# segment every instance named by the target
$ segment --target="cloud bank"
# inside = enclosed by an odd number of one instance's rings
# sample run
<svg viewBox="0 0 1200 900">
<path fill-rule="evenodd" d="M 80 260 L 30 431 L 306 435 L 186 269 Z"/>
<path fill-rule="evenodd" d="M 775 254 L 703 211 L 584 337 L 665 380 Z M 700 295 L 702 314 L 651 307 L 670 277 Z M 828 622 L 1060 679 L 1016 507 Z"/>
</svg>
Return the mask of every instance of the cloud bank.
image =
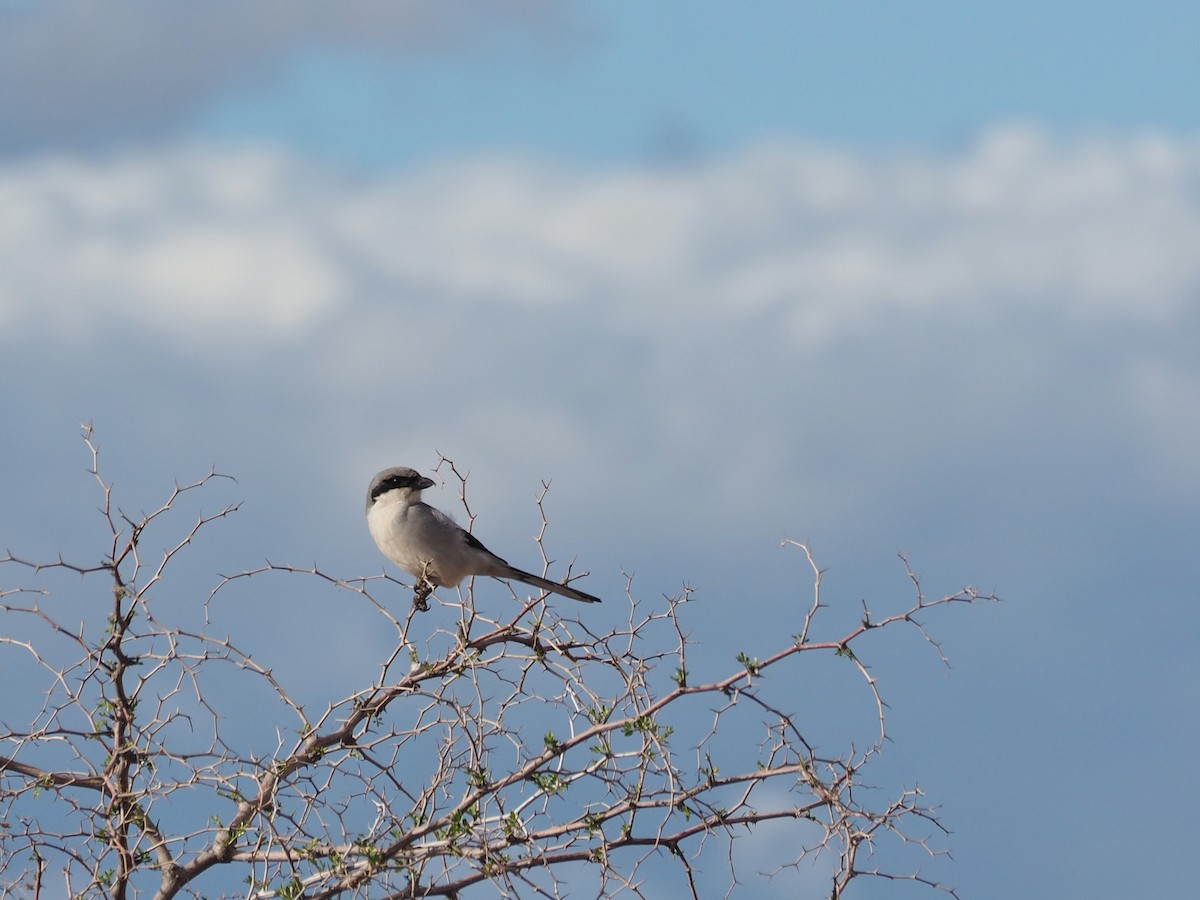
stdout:
<svg viewBox="0 0 1200 900">
<path fill-rule="evenodd" d="M 216 150 L 189 146 L 93 161 L 50 156 L 0 168 L 0 199 L 6 211 L 0 245 L 0 342 L 72 352 L 114 338 L 144 341 L 211 379 L 266 385 L 278 402 L 310 405 L 357 470 L 392 463 L 398 447 L 413 455 L 466 447 L 536 484 L 538 459 L 558 459 L 597 509 L 597 523 L 621 519 L 611 480 L 630 477 L 665 508 L 700 516 L 708 503 L 727 504 L 748 520 L 775 505 L 765 526 L 777 536 L 798 504 L 815 520 L 855 519 L 897 492 L 924 484 L 931 510 L 963 490 L 978 504 L 999 503 L 1030 476 L 1065 503 L 1087 502 L 1112 461 L 1078 451 L 1083 441 L 1135 446 L 1122 491 L 1169 500 L 1200 486 L 1198 434 L 1179 424 L 1180 408 L 1197 401 L 1198 368 L 1185 335 L 1195 336 L 1200 265 L 1200 146 L 1163 137 L 1066 141 L 1027 127 L 991 131 L 958 155 L 873 157 L 786 143 L 687 168 L 583 170 L 512 160 L 484 160 L 363 179 L 349 178 L 276 149 Z M 714 465 L 759 478 L 749 490 L 743 478 L 709 480 Z M 1032 473 L 1013 462 L 1025 453 L 1038 461 Z M 262 424 L 254 419 L 237 432 L 242 441 Z"/>
<path fill-rule="evenodd" d="M 92 162 L 52 156 L 0 169 L 6 215 L 0 251 L 0 316 L 35 327 L 48 308 L 79 323 L 117 315 L 170 332 L 184 345 L 232 322 L 278 340 L 364 302 L 575 312 L 632 333 L 667 340 L 675 333 L 763 316 L 786 328 L 797 346 L 817 344 L 914 316 L 964 320 L 1031 314 L 1062 317 L 1081 325 L 1113 322 L 1162 326 L 1191 311 L 1200 283 L 1200 147 L 1164 138 L 1059 143 L 1033 129 L 1013 128 L 992 132 L 959 157 L 871 159 L 802 145 L 763 147 L 727 160 L 684 170 L 576 171 L 512 161 L 470 163 L 365 181 L 342 178 L 274 149 L 212 150 L 188 147 Z"/>
</svg>

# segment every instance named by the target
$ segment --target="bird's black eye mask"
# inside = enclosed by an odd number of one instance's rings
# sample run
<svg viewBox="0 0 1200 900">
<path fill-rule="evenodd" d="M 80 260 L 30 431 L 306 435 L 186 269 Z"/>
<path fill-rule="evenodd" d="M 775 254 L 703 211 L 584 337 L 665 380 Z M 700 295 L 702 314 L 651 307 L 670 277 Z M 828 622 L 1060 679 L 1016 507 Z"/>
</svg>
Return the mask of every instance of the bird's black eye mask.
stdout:
<svg viewBox="0 0 1200 900">
<path fill-rule="evenodd" d="M 371 494 L 372 502 L 391 490 L 401 488 L 408 488 L 416 486 L 421 476 L 393 475 L 381 481 L 374 489 Z"/>
</svg>

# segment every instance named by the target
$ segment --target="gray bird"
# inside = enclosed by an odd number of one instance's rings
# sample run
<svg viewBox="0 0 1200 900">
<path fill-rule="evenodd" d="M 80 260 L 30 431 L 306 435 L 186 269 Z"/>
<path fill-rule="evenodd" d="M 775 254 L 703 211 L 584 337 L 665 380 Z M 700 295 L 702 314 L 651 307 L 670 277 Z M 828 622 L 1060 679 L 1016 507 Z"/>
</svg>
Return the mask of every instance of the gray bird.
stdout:
<svg viewBox="0 0 1200 900">
<path fill-rule="evenodd" d="M 456 586 L 467 576 L 487 576 L 518 581 L 583 602 L 600 602 L 599 598 L 560 583 L 556 583 L 514 567 L 490 551 L 477 539 L 458 525 L 451 517 L 421 501 L 421 491 L 434 485 L 432 480 L 407 467 L 391 467 L 376 474 L 370 484 L 366 505 L 368 526 L 377 546 L 386 557 L 417 579 L 416 606 L 427 609 L 425 599 L 435 586 Z"/>
</svg>

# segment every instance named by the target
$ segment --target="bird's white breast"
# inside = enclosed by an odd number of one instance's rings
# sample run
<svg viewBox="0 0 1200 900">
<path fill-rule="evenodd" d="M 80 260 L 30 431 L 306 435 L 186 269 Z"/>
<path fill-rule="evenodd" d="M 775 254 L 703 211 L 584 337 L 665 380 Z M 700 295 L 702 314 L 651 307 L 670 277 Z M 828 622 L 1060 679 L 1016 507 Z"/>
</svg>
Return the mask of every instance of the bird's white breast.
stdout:
<svg viewBox="0 0 1200 900">
<path fill-rule="evenodd" d="M 452 519 L 422 503 L 413 504 L 394 501 L 385 496 L 374 504 L 367 515 L 369 529 L 379 549 L 397 565 L 413 576 L 440 586 L 455 586 L 468 574 L 475 574 L 472 555 L 459 527 Z"/>
</svg>

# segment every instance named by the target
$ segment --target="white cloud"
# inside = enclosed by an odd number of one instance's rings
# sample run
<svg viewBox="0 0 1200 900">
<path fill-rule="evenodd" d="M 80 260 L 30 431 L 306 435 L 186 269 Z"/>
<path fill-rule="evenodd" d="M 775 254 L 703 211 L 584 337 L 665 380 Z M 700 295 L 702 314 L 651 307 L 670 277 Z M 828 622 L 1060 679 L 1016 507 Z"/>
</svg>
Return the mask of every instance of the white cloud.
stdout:
<svg viewBox="0 0 1200 900">
<path fill-rule="evenodd" d="M 769 315 L 809 346 L 898 317 L 934 315 L 958 321 L 1000 315 L 1058 314 L 1078 323 L 1167 323 L 1193 304 L 1200 281 L 1200 203 L 1196 201 L 1200 148 L 1164 139 L 1059 143 L 1028 129 L 999 130 L 959 157 L 870 160 L 802 146 L 767 148 L 690 170 L 581 172 L 502 162 L 466 164 L 353 184 L 276 152 L 182 149 L 99 162 L 53 159 L 9 166 L 0 176 L 6 214 L 0 246 L 0 314 L 10 320 L 58 308 L 77 321 L 102 310 L 173 329 L 187 341 L 198 323 L 218 328 L 230 319 L 282 336 L 313 325 L 333 308 L 363 296 L 542 309 L 586 308 L 588 317 L 657 337 L 754 313 Z"/>
<path fill-rule="evenodd" d="M 541 476 L 568 477 L 591 493 L 598 517 L 619 515 L 615 477 L 685 515 L 703 516 L 712 504 L 753 513 L 802 502 L 816 516 L 859 516 L 899 486 L 889 473 L 923 471 L 933 490 L 1006 490 L 1000 481 L 978 475 L 984 458 L 1016 480 L 1005 454 L 1044 453 L 1036 473 L 1084 496 L 1102 464 L 1077 454 L 1071 429 L 1114 437 L 1120 421 L 1145 423 L 1132 442 L 1161 439 L 1171 446 L 1140 457 L 1184 459 L 1192 444 L 1186 431 L 1164 427 L 1196 378 L 1196 364 L 1181 351 L 1157 361 L 1171 377 L 1126 378 L 1156 339 L 1194 331 L 1200 276 L 1200 147 L 1167 138 L 1061 141 L 1027 129 L 999 130 L 957 155 L 871 159 L 800 145 L 760 147 L 723 161 L 684 169 L 585 171 L 494 159 L 353 181 L 277 151 L 184 147 L 97 162 L 47 158 L 1 169 L 0 342 L 46 345 L 143 336 L 221 374 L 236 349 L 240 376 L 302 416 L 328 441 L 344 440 L 355 461 L 437 450 L 512 465 L 514 499 L 523 504 Z M 714 468 L 756 476 L 708 481 Z M 563 464 L 550 474 L 537 464 L 547 458 Z"/>
<path fill-rule="evenodd" d="M 92 163 L 51 158 L 12 166 L 0 173 L 0 199 L 7 211 L 0 240 L 4 271 L 0 278 L 0 317 L 14 328 L 50 326 L 56 334 L 80 335 L 108 324 L 168 333 L 185 345 L 237 338 L 242 328 L 286 338 L 318 320 L 344 299 L 346 274 L 335 263 L 315 222 L 294 216 L 297 207 L 303 207 L 311 173 L 283 158 L 262 152 L 210 156 L 186 149 L 166 157 L 142 156 Z"/>
</svg>

